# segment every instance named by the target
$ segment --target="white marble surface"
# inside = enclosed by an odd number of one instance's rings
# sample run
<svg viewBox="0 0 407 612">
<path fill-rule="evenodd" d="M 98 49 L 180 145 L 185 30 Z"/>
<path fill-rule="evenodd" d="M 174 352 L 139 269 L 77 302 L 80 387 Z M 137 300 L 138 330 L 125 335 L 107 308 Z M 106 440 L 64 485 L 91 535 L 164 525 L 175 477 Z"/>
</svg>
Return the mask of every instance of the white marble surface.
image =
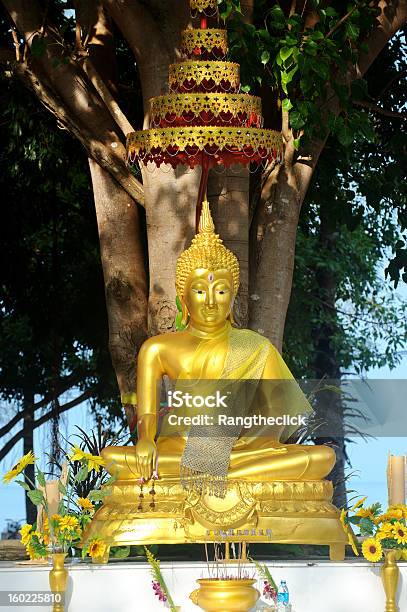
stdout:
<svg viewBox="0 0 407 612">
<path fill-rule="evenodd" d="M 380 577 L 380 567 L 356 560 L 339 563 L 326 561 L 318 562 L 267 562 L 268 566 L 276 582 L 285 579 L 289 588 L 293 612 L 385 612 L 385 599 Z M 69 579 L 66 612 L 161 612 L 165 612 L 165 606 L 156 599 L 151 588 L 151 580 L 148 563 L 121 562 L 102 566 L 80 563 L 69 566 Z M 196 587 L 196 579 L 207 575 L 205 562 L 162 562 L 162 571 L 175 603 L 180 606 L 182 612 L 198 612 L 198 608 L 189 600 L 189 595 Z M 30 566 L 1 562 L 0 567 L 0 591 L 34 591 L 49 590 L 48 581 L 49 567 Z M 398 595 L 399 612 L 407 612 L 407 563 L 399 563 L 401 574 Z M 20 612 L 48 612 L 52 609 L 46 606 L 2 607 L 0 611 L 8 609 Z"/>
</svg>

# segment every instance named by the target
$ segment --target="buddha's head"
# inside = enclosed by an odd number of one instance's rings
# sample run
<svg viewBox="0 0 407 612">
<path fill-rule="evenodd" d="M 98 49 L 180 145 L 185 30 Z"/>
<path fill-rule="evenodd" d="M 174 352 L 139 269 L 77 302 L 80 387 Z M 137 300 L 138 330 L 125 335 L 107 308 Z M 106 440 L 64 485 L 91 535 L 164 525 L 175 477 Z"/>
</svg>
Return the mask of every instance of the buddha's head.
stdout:
<svg viewBox="0 0 407 612">
<path fill-rule="evenodd" d="M 182 306 L 184 325 L 189 319 L 195 327 L 216 328 L 223 324 L 227 319 L 233 321 L 232 310 L 234 301 L 239 285 L 239 264 L 235 255 L 224 246 L 222 241 L 216 233 L 211 215 L 208 202 L 204 200 L 200 220 L 198 233 L 193 239 L 190 247 L 181 254 L 177 262 L 176 277 L 176 290 Z"/>
</svg>

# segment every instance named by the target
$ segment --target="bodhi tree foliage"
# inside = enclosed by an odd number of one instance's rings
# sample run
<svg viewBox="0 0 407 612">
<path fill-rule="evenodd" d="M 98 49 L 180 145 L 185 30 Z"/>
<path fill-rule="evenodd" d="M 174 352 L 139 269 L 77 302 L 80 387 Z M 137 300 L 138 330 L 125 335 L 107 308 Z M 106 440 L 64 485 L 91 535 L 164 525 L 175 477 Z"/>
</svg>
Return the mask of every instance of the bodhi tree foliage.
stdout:
<svg viewBox="0 0 407 612">
<path fill-rule="evenodd" d="M 168 65 L 177 58 L 181 32 L 190 22 L 188 2 L 178 0 L 42 2 L 38 0 L 1 0 L 10 28 L 8 38 L 2 42 L 1 57 L 13 77 L 21 80 L 55 116 L 58 126 L 67 130 L 83 145 L 88 155 L 99 235 L 109 326 L 111 356 L 121 393 L 134 391 L 135 354 L 146 334 L 172 330 L 176 312 L 174 286 L 175 261 L 194 233 L 194 206 L 200 171 L 157 169 L 153 172 L 134 172 L 125 165 L 125 134 L 148 123 L 148 98 L 166 92 Z M 343 145 L 350 145 L 355 138 L 374 139 L 374 130 L 367 110 L 371 104 L 363 76 L 407 18 L 405 0 L 342 3 L 305 0 L 272 2 L 230 0 L 220 3 L 220 13 L 230 31 L 231 57 L 241 62 L 243 88 L 262 95 L 266 127 L 283 130 L 285 161 L 249 178 L 248 171 L 213 173 L 208 190 L 218 230 L 242 262 L 242 280 L 237 317 L 239 323 L 261 331 L 281 350 L 292 284 L 296 236 L 302 204 L 330 133 Z M 144 215 L 147 244 L 143 233 Z M 133 62 L 134 74 L 128 69 Z"/>
</svg>

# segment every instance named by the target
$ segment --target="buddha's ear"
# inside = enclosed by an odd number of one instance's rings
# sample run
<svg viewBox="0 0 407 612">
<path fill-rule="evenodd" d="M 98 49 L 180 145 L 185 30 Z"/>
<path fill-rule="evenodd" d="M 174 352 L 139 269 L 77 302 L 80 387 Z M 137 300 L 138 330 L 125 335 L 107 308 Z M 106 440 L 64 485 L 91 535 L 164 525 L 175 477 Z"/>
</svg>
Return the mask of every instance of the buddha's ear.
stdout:
<svg viewBox="0 0 407 612">
<path fill-rule="evenodd" d="M 231 324 L 231 325 L 235 325 L 235 322 L 233 314 L 233 309 L 235 301 L 235 296 L 234 294 L 232 300 L 231 305 L 231 309 L 229 314 L 228 317 L 227 317 Z"/>
<path fill-rule="evenodd" d="M 182 327 L 186 327 L 188 323 L 189 319 L 189 312 L 184 300 L 182 296 L 179 299 L 180 301 L 182 313 L 181 324 Z"/>
</svg>

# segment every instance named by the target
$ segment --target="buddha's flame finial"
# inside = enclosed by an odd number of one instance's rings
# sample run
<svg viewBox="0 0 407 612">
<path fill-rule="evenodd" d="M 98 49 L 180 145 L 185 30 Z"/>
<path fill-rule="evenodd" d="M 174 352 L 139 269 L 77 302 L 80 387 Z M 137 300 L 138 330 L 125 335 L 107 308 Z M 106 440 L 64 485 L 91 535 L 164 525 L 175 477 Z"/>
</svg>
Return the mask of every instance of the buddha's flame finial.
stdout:
<svg viewBox="0 0 407 612">
<path fill-rule="evenodd" d="M 198 230 L 200 234 L 215 234 L 215 228 L 211 213 L 209 206 L 209 202 L 205 199 L 202 204 L 202 208 L 201 213 Z"/>
<path fill-rule="evenodd" d="M 188 276 L 194 269 L 205 268 L 212 271 L 222 269 L 230 271 L 233 277 L 234 293 L 237 293 L 239 285 L 239 264 L 235 255 L 228 249 L 224 246 L 222 241 L 219 236 L 215 232 L 215 228 L 208 201 L 203 200 L 198 230 L 189 248 L 184 251 L 179 257 L 177 261 L 176 274 L 176 287 L 178 296 L 183 297 L 185 285 Z"/>
</svg>

